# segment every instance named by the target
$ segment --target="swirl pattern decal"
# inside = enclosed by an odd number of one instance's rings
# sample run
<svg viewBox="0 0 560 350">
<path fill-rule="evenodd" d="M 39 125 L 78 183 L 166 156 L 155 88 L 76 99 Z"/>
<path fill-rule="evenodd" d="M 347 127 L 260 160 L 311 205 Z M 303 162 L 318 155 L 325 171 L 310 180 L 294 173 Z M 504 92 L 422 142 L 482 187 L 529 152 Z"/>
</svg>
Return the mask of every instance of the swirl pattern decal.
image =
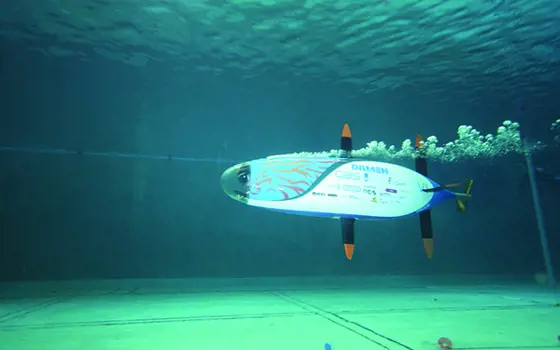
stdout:
<svg viewBox="0 0 560 350">
<path fill-rule="evenodd" d="M 250 183 L 249 198 L 257 200 L 286 200 L 295 198 L 306 192 L 325 171 L 339 161 L 336 159 L 323 158 L 293 159 L 270 158 L 253 161 L 251 163 L 252 178 Z"/>
</svg>

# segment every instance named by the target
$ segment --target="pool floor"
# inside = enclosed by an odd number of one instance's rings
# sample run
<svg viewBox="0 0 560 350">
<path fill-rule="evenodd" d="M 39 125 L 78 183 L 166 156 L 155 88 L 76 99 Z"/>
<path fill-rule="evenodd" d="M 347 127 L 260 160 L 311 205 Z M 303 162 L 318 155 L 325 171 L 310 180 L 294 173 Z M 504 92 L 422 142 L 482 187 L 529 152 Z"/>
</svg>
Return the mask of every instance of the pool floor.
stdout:
<svg viewBox="0 0 560 350">
<path fill-rule="evenodd" d="M 0 349 L 19 350 L 129 349 L 142 350 L 213 350 L 324 350 L 326 342 L 335 350 L 399 349 L 437 350 L 439 337 L 448 337 L 453 343 L 453 349 L 560 349 L 560 311 L 558 293 L 551 289 L 532 283 L 488 276 L 481 277 L 449 276 L 439 278 L 416 276 L 380 276 L 374 277 L 332 277 L 310 278 L 115 280 L 26 283 L 0 283 Z"/>
</svg>

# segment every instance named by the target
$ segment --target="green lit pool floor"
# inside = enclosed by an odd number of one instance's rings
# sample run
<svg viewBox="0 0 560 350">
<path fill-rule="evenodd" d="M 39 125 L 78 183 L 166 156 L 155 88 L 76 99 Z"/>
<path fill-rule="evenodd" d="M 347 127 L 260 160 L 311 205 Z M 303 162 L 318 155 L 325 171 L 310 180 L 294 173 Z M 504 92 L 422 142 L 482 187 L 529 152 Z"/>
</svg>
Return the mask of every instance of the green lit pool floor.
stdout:
<svg viewBox="0 0 560 350">
<path fill-rule="evenodd" d="M 442 335 L 451 339 L 455 349 L 560 349 L 560 308 L 555 305 L 558 301 L 558 293 L 532 283 L 522 283 L 503 278 L 450 276 L 443 278 L 407 277 L 235 279 L 75 281 L 65 282 L 0 284 L 0 348 L 14 350 L 86 350 L 90 349 L 219 350 L 324 350 L 327 342 L 336 350 L 399 349 L 439 349 L 436 342 Z"/>
</svg>

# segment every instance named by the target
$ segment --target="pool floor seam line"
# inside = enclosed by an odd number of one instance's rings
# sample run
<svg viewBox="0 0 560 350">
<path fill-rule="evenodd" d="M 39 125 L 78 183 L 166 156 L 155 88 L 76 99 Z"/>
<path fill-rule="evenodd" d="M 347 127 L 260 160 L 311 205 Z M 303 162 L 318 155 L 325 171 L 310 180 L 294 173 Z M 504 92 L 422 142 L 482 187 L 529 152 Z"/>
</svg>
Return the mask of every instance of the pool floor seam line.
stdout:
<svg viewBox="0 0 560 350">
<path fill-rule="evenodd" d="M 244 289 L 237 290 L 219 289 L 184 290 L 178 291 L 176 289 L 168 292 L 159 290 L 153 291 L 158 294 L 169 294 L 173 295 L 182 294 L 196 294 L 219 293 L 229 293 L 233 294 L 253 292 L 253 293 L 290 292 L 318 292 L 322 291 L 329 292 L 338 290 L 343 291 L 348 291 L 347 287 L 342 286 L 338 287 L 305 288 L 284 289 L 280 288 Z M 91 297 L 95 296 L 118 295 L 150 295 L 155 293 L 152 292 L 142 293 L 142 287 L 135 286 L 137 287 L 125 288 L 119 288 L 107 291 L 89 294 L 71 293 L 72 297 L 77 297 L 86 296 Z M 397 287 L 390 287 L 386 289 L 417 289 L 422 290 L 427 289 L 420 287 L 405 287 L 401 288 Z M 0 300 L 8 298 L 12 299 L 8 293 L 4 291 L 4 295 L 0 295 Z M 52 295 L 43 295 L 39 297 L 45 298 L 52 297 Z"/>
<path fill-rule="evenodd" d="M 45 301 L 41 303 L 37 303 L 29 307 L 0 315 L 0 327 L 5 323 L 13 321 L 33 313 L 37 311 L 44 310 L 52 306 L 65 302 L 69 301 L 80 296 L 76 295 L 68 295 L 70 296 L 58 297 L 50 297 Z M 122 289 L 118 288 L 105 293 L 98 296 L 111 295 L 121 290 Z"/>
<path fill-rule="evenodd" d="M 117 326 L 135 324 L 164 323 L 203 321 L 221 320 L 230 319 L 266 318 L 300 316 L 305 316 L 313 314 L 313 312 L 305 310 L 307 312 L 278 313 L 256 314 L 238 315 L 240 314 L 224 315 L 205 315 L 178 317 L 134 319 L 102 320 L 95 321 L 69 322 L 23 325 L 22 324 L 8 325 L 0 325 L 0 329 L 8 330 L 19 329 L 35 329 L 62 328 L 108 326 Z M 501 308 L 488 309 L 458 308 L 447 310 L 429 308 L 423 309 L 401 309 L 379 310 L 358 310 L 354 311 L 348 310 L 343 310 L 334 312 L 328 311 L 324 311 L 339 317 L 341 314 L 346 315 L 369 315 L 380 314 L 390 312 L 430 311 L 489 311 L 517 309 L 522 309 L 521 307 Z M 527 308 L 534 308 L 535 306 L 529 304 Z M 310 306 L 320 309 L 314 305 Z M 296 305 L 300 308 L 302 306 Z"/>
<path fill-rule="evenodd" d="M 221 288 L 213 289 L 187 290 L 176 291 L 176 289 L 168 292 L 159 290 L 153 291 L 158 294 L 196 294 L 219 293 L 229 293 L 234 294 L 251 292 L 258 293 L 272 293 L 277 292 L 281 293 L 302 292 L 318 292 L 322 291 L 329 292 L 338 290 L 343 291 L 348 291 L 347 287 L 341 286 L 331 286 L 333 287 L 311 288 L 299 288 L 289 289 L 275 288 L 269 289 L 265 288 L 261 289 L 243 289 L 239 290 L 219 289 Z M 142 292 L 142 287 L 137 286 L 128 288 L 119 288 L 97 293 L 86 294 L 72 293 L 71 296 L 90 296 L 123 295 L 148 295 L 155 294 L 151 292 L 145 293 Z M 414 286 L 408 287 L 398 287 L 386 287 L 387 290 L 417 289 L 419 290 L 444 292 L 456 294 L 460 294 L 464 293 L 444 286 L 440 287 L 418 287 Z M 507 297 L 499 293 L 484 291 L 473 291 L 477 294 L 493 296 L 499 298 Z M 10 297 L 5 290 L 4 294 L 0 296 L 0 300 Z M 532 300 L 525 298 L 519 298 L 530 302 L 539 303 L 539 301 Z M 45 298 L 53 296 L 51 295 L 44 295 Z"/>
<path fill-rule="evenodd" d="M 5 319 L 9 319 L 11 315 L 16 315 L 16 314 L 28 312 L 34 308 L 49 302 L 51 300 L 46 300 L 48 301 L 37 302 L 30 305 L 24 308 L 19 309 L 12 311 L 5 312 L 4 314 L 0 315 L 0 324 L 4 322 Z"/>
<path fill-rule="evenodd" d="M 369 310 L 342 310 L 335 312 L 338 314 L 361 314 L 365 315 L 392 312 L 409 312 L 432 311 L 487 311 L 506 310 L 532 308 L 550 308 L 555 306 L 544 302 L 537 302 L 529 301 L 532 304 L 514 305 L 483 305 L 475 307 L 438 307 L 416 308 L 385 309 Z M 76 295 L 63 298 L 52 298 L 42 303 L 32 305 L 26 308 L 6 313 L 0 316 L 0 325 L 30 314 L 37 311 L 43 310 L 49 307 L 78 298 L 82 295 L 76 296 Z M 115 289 L 103 294 L 97 294 L 94 296 L 102 296 L 113 295 L 124 296 L 133 295 L 137 296 L 141 294 L 134 294 L 141 288 L 134 288 L 125 290 L 119 289 Z M 266 291 L 267 294 L 277 295 L 278 294 L 283 294 L 275 290 L 273 291 Z M 201 317 L 213 317 L 216 315 L 205 315 Z M 276 314 L 265 314 L 271 317 Z M 319 307 L 312 305 L 315 309 L 320 309 Z M 88 297 L 92 295 L 84 295 L 83 296 Z M 103 323 L 108 321 L 99 321 Z M 528 300 L 523 300 L 527 302 Z"/>
<path fill-rule="evenodd" d="M 314 305 L 285 294 L 277 292 L 272 292 L 271 294 L 275 295 L 279 298 L 293 305 L 295 305 L 307 311 L 307 307 L 311 308 L 315 312 L 317 316 L 321 317 L 336 325 L 356 334 L 385 349 L 391 350 L 389 347 L 377 340 L 352 328 L 345 324 L 343 324 L 338 321 L 326 316 L 327 315 L 333 316 L 346 323 L 355 324 L 353 325 L 358 326 L 369 333 L 392 343 L 400 348 L 404 348 L 410 350 L 415 350 L 410 347 L 372 330 L 366 327 L 361 326 L 355 322 L 351 322 L 342 317 Z"/>
<path fill-rule="evenodd" d="M 34 313 L 34 312 L 46 309 L 50 307 L 72 299 L 71 297 L 69 298 L 57 298 L 51 299 L 42 303 L 39 303 L 24 309 L 18 310 L 11 313 L 5 314 L 0 317 L 0 325 L 5 323 L 10 322 L 27 315 Z"/>
<path fill-rule="evenodd" d="M 163 323 L 180 323 L 187 322 L 210 321 L 218 321 L 240 319 L 254 319 L 258 318 L 263 319 L 271 318 L 290 317 L 312 316 L 314 313 L 308 311 L 304 312 L 281 313 L 257 314 L 250 314 L 212 315 L 166 317 L 154 318 L 132 319 L 108 320 L 69 322 L 38 324 L 23 325 L 25 324 L 15 325 L 0 325 L 0 330 L 40 329 L 67 328 L 95 327 L 104 326 L 116 326 L 137 325 Z"/>
<path fill-rule="evenodd" d="M 356 315 L 365 314 L 363 315 L 372 314 L 379 314 L 391 312 L 424 312 L 431 311 L 429 312 L 437 311 L 446 312 L 463 311 L 467 312 L 472 311 L 502 311 L 511 310 L 534 309 L 540 309 L 557 308 L 557 306 L 550 304 L 537 305 L 531 304 L 519 304 L 517 305 L 484 305 L 472 307 L 437 307 L 415 308 L 402 308 L 380 309 L 358 310 L 346 310 L 336 311 L 337 314 L 350 314 Z"/>
</svg>

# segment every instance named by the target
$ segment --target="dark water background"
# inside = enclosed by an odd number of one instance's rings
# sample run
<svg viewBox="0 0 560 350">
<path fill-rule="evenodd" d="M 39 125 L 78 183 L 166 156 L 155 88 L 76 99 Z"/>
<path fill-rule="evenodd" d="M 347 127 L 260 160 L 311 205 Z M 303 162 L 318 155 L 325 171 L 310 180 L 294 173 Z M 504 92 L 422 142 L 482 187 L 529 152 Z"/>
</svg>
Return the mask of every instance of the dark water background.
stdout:
<svg viewBox="0 0 560 350">
<path fill-rule="evenodd" d="M 297 151 L 319 151 L 337 148 L 341 124 L 351 123 L 356 148 L 376 139 L 399 145 L 419 131 L 445 142 L 455 139 L 457 127 L 464 123 L 490 134 L 506 119 L 520 122 L 523 135 L 550 145 L 535 155 L 536 164 L 558 172 L 560 153 L 553 143 L 549 125 L 560 116 L 557 99 L 560 94 L 560 3 L 555 1 L 479 1 L 453 7 L 448 1 L 354 2 L 332 1 L 308 8 L 309 2 L 281 2 L 273 6 L 202 1 L 185 4 L 171 1 L 147 2 L 142 8 L 127 1 L 108 3 L 92 0 L 56 8 L 52 3 L 37 6 L 25 1 L 3 3 L 0 18 L 0 146 L 63 148 L 70 150 L 211 158 L 211 163 L 11 152 L 0 152 L 0 280 L 16 280 L 147 277 L 277 276 L 281 275 L 490 273 L 531 274 L 545 270 L 523 156 L 514 154 L 496 159 L 478 159 L 449 164 L 431 163 L 431 176 L 442 183 L 474 178 L 474 198 L 467 214 L 456 213 L 452 202 L 433 211 L 436 244 L 434 260 L 428 262 L 423 253 L 417 218 L 357 224 L 356 250 L 353 262 L 344 259 L 338 221 L 285 215 L 242 206 L 221 193 L 219 175 L 228 165 L 222 159 L 244 160 Z M 540 186 L 553 261 L 560 268 L 559 184 L 541 182 Z"/>
</svg>

